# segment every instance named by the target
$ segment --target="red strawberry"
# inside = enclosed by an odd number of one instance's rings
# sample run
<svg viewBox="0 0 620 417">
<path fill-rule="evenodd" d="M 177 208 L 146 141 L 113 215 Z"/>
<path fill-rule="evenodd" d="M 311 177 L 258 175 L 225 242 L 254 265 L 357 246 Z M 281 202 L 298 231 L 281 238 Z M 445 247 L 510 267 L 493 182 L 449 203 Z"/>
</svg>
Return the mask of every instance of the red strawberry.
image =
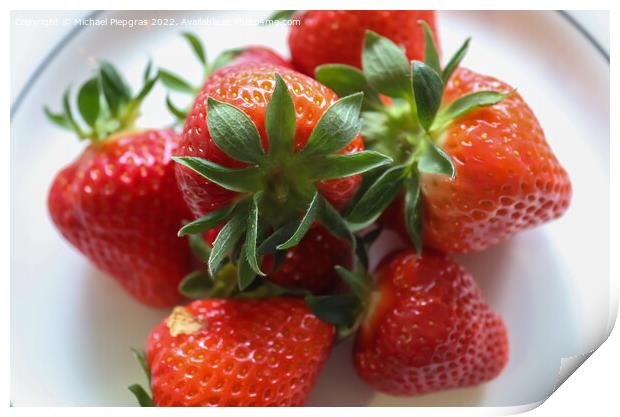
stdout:
<svg viewBox="0 0 620 417">
<path fill-rule="evenodd" d="M 92 142 L 75 161 L 61 171 L 53 181 L 48 198 L 49 211 L 53 222 L 65 238 L 99 268 L 112 276 L 133 296 L 145 304 L 156 306 L 169 306 L 181 300 L 176 288 L 183 276 L 192 270 L 192 258 L 186 239 L 180 239 L 175 235 L 183 220 L 188 218 L 189 212 L 176 185 L 171 155 L 179 143 L 179 138 L 172 129 L 150 130 L 137 130 L 121 125 L 118 132 L 111 134 L 103 129 L 118 120 L 132 121 L 136 114 L 124 113 L 117 103 L 121 103 L 124 109 L 136 108 L 142 98 L 131 99 L 126 86 L 116 71 L 108 63 L 102 63 L 99 76 L 103 80 L 101 84 L 96 77 L 88 81 L 80 91 L 80 110 L 84 119 L 92 123 L 92 132 L 86 132 L 76 124 L 69 110 L 68 92 L 65 98 L 66 111 L 60 115 L 47 112 L 53 121 L 66 127 L 71 124 L 79 129 L 79 134 Z M 108 111 L 117 111 L 108 118 L 98 108 L 102 92 L 108 100 Z M 151 78 L 140 94 L 144 96 L 156 80 Z"/>
<path fill-rule="evenodd" d="M 410 69 L 404 55 L 395 44 L 369 31 L 363 53 L 365 65 L 363 71 L 354 74 L 349 67 L 323 66 L 317 72 L 317 77 L 340 94 L 365 90 L 364 137 L 370 147 L 392 157 L 395 163 L 368 186 L 347 215 L 349 222 L 360 228 L 374 221 L 396 196 L 402 196 L 384 216 L 382 223 L 409 237 L 419 251 L 422 244 L 447 253 L 463 253 L 485 249 L 527 228 L 533 227 L 561 216 L 568 207 L 571 196 L 571 185 L 567 174 L 553 153 L 534 114 L 519 94 L 506 84 L 494 78 L 457 68 L 468 46 L 468 40 L 442 70 L 430 38 L 425 53 L 425 63 L 414 61 Z M 345 75 L 355 75 L 355 83 L 345 83 L 341 81 Z M 392 97 L 391 102 L 380 101 L 380 93 Z"/>
<path fill-rule="evenodd" d="M 455 163 L 456 175 L 455 179 L 433 174 L 424 174 L 422 186 L 424 222 L 423 227 L 425 244 L 445 252 L 458 253 L 482 250 L 503 240 L 524 229 L 533 227 L 561 216 L 569 206 L 572 192 L 568 175 L 551 150 L 535 115 L 519 94 L 506 84 L 492 77 L 481 75 L 467 69 L 459 69 L 451 78 L 444 95 L 444 107 L 462 95 L 484 90 L 495 90 L 511 94 L 493 106 L 482 108 L 461 118 L 441 132 L 440 144 Z M 407 238 L 402 201 L 384 217 L 389 220 L 384 222 Z"/>
<path fill-rule="evenodd" d="M 259 300 L 228 299 L 195 301 L 186 307 L 177 307 L 168 318 L 152 330 L 147 345 L 147 361 L 150 372 L 153 403 L 158 406 L 299 406 L 304 404 L 324 363 L 328 357 L 334 341 L 334 327 L 316 318 L 308 309 L 302 299 L 279 297 Z"/>
<path fill-rule="evenodd" d="M 314 10 L 300 13 L 294 17 L 301 20 L 300 25 L 291 25 L 288 41 L 294 66 L 303 73 L 313 75 L 316 67 L 323 64 L 338 63 L 361 67 L 361 54 L 366 30 L 371 30 L 390 39 L 397 44 L 405 48 L 408 59 L 422 60 L 424 48 L 424 33 L 417 21 L 422 20 L 426 21 L 436 35 L 435 11 L 367 10 Z"/>
<path fill-rule="evenodd" d="M 501 319 L 485 302 L 481 292 L 470 274 L 446 256 L 428 252 L 419 257 L 410 249 L 389 256 L 381 263 L 374 274 L 377 284 L 372 296 L 371 307 L 360 328 L 354 350 L 354 363 L 359 376 L 376 389 L 392 395 L 417 395 L 444 389 L 476 385 L 494 378 L 504 367 L 508 358 L 508 340 L 505 327 Z"/>
<path fill-rule="evenodd" d="M 361 95 L 355 94 L 337 101 L 336 95 L 313 79 L 286 68 L 265 64 L 243 64 L 221 69 L 210 76 L 187 117 L 181 145 L 177 151 L 177 179 L 186 202 L 199 219 L 183 228 L 180 233 L 201 233 L 227 220 L 215 243 L 208 264 L 213 274 L 224 258 L 230 255 L 235 263 L 240 263 L 240 280 L 249 284 L 254 277 L 250 270 L 260 275 L 260 257 L 279 249 L 288 249 L 298 244 L 315 220 L 327 226 L 328 230 L 340 238 L 351 239 L 351 234 L 336 210 L 344 207 L 358 190 L 362 172 L 389 163 L 389 159 L 375 152 L 364 152 L 362 139 L 358 136 Z"/>
</svg>

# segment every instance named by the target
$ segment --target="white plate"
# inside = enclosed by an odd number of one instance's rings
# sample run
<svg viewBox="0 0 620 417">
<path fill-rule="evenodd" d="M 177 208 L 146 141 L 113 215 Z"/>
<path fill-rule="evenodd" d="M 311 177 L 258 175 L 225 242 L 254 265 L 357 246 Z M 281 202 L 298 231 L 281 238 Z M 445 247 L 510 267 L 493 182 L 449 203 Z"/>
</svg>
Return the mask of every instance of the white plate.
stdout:
<svg viewBox="0 0 620 417">
<path fill-rule="evenodd" d="M 561 358 L 581 354 L 597 347 L 607 333 L 609 301 L 608 288 L 609 64 L 578 31 L 557 13 L 550 12 L 441 12 L 439 20 L 444 54 L 454 51 L 468 34 L 474 38 L 464 64 L 480 72 L 493 74 L 517 87 L 537 114 L 551 145 L 570 174 L 574 188 L 574 201 L 564 218 L 518 236 L 483 253 L 460 258 L 477 279 L 491 305 L 502 314 L 510 331 L 511 355 L 507 368 L 496 380 L 477 388 L 453 390 L 416 398 L 395 398 L 375 393 L 358 380 L 353 371 L 348 342 L 336 348 L 311 397 L 310 405 L 519 405 L 543 400 L 555 389 Z M 126 388 L 129 383 L 145 381 L 128 348 L 143 346 L 150 328 L 166 314 L 165 310 L 148 309 L 131 300 L 113 281 L 96 270 L 61 238 L 50 222 L 46 209 L 47 190 L 54 173 L 74 158 L 83 147 L 73 137 L 50 126 L 41 113 L 42 104 L 59 105 L 62 91 L 69 82 L 85 80 L 91 70 L 91 57 L 106 57 L 119 65 L 132 82 L 137 82 L 148 55 L 157 63 L 199 80 L 201 71 L 177 32 L 188 28 L 159 27 L 123 29 L 108 26 L 84 28 L 52 58 L 13 116 L 11 138 L 11 397 L 13 405 L 134 405 L 134 400 Z M 268 45 L 287 55 L 284 27 L 214 26 L 189 28 L 205 39 L 210 57 L 221 50 L 250 43 Z M 107 12 L 104 17 L 197 17 L 261 17 L 266 13 L 180 12 Z M 144 108 L 143 126 L 159 126 L 170 119 L 163 107 L 164 90 L 160 86 Z M 16 45 L 26 52 L 29 45 Z"/>
</svg>

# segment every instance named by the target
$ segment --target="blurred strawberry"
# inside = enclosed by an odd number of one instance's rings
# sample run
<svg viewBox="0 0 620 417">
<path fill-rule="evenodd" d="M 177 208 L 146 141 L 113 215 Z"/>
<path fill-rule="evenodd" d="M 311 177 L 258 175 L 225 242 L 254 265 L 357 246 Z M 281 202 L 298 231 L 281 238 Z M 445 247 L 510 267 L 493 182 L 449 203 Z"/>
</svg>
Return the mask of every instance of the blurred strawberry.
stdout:
<svg viewBox="0 0 620 417">
<path fill-rule="evenodd" d="M 149 76 L 150 64 L 144 76 L 145 85 L 137 95 L 133 96 L 127 84 L 113 66 L 106 62 L 101 62 L 97 74 L 80 88 L 77 101 L 80 114 L 88 127 L 81 126 L 73 116 L 69 89 L 65 92 L 62 113 L 56 114 L 46 109 L 46 114 L 52 122 L 77 134 L 80 139 L 91 142 L 77 159 L 59 173 L 53 181 L 48 198 L 48 207 L 53 222 L 66 239 L 100 269 L 114 277 L 129 293 L 143 303 L 153 306 L 167 306 L 181 301 L 176 288 L 183 277 L 192 270 L 192 258 L 186 239 L 179 239 L 175 232 L 190 215 L 177 187 L 171 156 L 181 140 L 172 129 L 136 130 L 134 126 L 140 104 L 158 78 Z"/>
</svg>

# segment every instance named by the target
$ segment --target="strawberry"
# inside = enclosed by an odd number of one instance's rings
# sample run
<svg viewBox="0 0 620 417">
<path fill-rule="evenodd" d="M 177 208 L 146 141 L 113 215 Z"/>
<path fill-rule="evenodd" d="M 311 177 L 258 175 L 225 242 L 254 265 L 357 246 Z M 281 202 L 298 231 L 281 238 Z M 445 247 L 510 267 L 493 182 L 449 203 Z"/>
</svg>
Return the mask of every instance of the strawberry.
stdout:
<svg viewBox="0 0 620 417">
<path fill-rule="evenodd" d="M 394 10 L 313 10 L 296 14 L 294 18 L 300 20 L 300 24 L 290 26 L 288 42 L 294 66 L 300 71 L 312 76 L 316 67 L 323 64 L 336 63 L 346 64 L 357 67 L 361 67 L 361 54 L 366 30 L 371 30 L 391 40 L 405 49 L 408 59 L 422 59 L 424 47 L 424 32 L 418 24 L 419 19 L 427 22 L 435 33 L 436 19 L 434 11 Z"/>
<path fill-rule="evenodd" d="M 322 367 L 329 355 L 334 341 L 334 327 L 314 317 L 302 299 L 287 297 L 265 299 L 242 299 L 198 300 L 185 307 L 176 307 L 170 316 L 155 327 L 148 338 L 145 367 L 148 371 L 152 393 L 152 403 L 144 390 L 137 386 L 130 387 L 143 405 L 170 406 L 300 406 L 304 404 Z"/>
<path fill-rule="evenodd" d="M 147 69 L 144 88 L 133 98 L 127 85 L 110 63 L 102 62 L 96 76 L 86 82 L 80 89 L 77 100 L 82 119 L 88 124 L 88 128 L 79 125 L 72 115 L 68 89 L 64 97 L 64 113 L 56 114 L 46 109 L 46 113 L 53 122 L 78 133 L 80 139 L 87 139 L 91 142 L 75 161 L 59 172 L 52 183 L 48 198 L 48 207 L 52 221 L 66 239 L 100 269 L 113 277 L 136 299 L 150 306 L 169 306 L 181 301 L 176 287 L 183 277 L 192 270 L 192 257 L 186 240 L 176 237 L 176 230 L 190 214 L 176 185 L 171 155 L 181 142 L 179 136 L 171 129 L 134 130 L 133 123 L 138 114 L 139 104 L 155 83 L 156 77 L 151 78 Z"/>
<path fill-rule="evenodd" d="M 445 67 L 441 68 L 429 27 L 423 24 L 426 34 L 425 62 L 414 61 L 409 65 L 407 58 L 397 45 L 373 32 L 368 31 L 362 56 L 363 70 L 339 64 L 325 65 L 317 68 L 317 79 L 341 94 L 350 94 L 356 91 L 365 91 L 363 136 L 371 148 L 392 157 L 395 163 L 381 174 L 367 179 L 360 195 L 345 216 L 354 229 L 360 229 L 375 221 L 394 199 L 401 196 L 383 218 L 382 224 L 407 234 L 419 252 L 423 245 L 448 253 L 463 253 L 483 250 L 521 231 L 561 216 L 568 207 L 571 196 L 571 185 L 567 175 L 547 143 L 543 131 L 531 109 L 514 89 L 499 80 L 458 67 L 468 47 L 468 39 Z M 392 100 L 382 100 L 380 95 L 388 95 Z"/>
<path fill-rule="evenodd" d="M 507 363 L 509 346 L 506 329 L 500 317 L 485 302 L 481 292 L 470 274 L 446 256 L 428 251 L 418 257 L 413 250 L 405 250 L 386 257 L 380 264 L 374 274 L 376 282 L 371 305 L 363 321 L 356 339 L 354 351 L 354 360 L 356 371 L 361 378 L 377 390 L 394 395 L 417 395 L 445 389 L 477 385 L 496 377 Z"/>
<path fill-rule="evenodd" d="M 339 100 L 335 94 L 314 80 L 291 70 L 268 64 L 241 64 L 221 69 L 212 74 L 194 103 L 185 123 L 181 146 L 176 150 L 177 180 L 186 202 L 198 219 L 183 228 L 179 234 L 202 233 L 222 223 L 226 223 L 219 233 L 208 261 L 210 271 L 214 275 L 224 259 L 228 258 L 238 265 L 240 287 L 249 286 L 256 276 L 266 274 L 260 270 L 261 257 L 277 250 L 286 250 L 298 244 L 314 223 L 319 222 L 338 238 L 352 240 L 352 235 L 338 211 L 348 203 L 357 191 L 361 180 L 361 173 L 389 163 L 391 159 L 375 152 L 363 151 L 363 143 L 358 133 L 360 126 L 359 114 L 362 94 L 354 94 Z"/>
<path fill-rule="evenodd" d="M 159 76 L 164 85 L 171 91 L 191 95 L 193 99 L 201 90 L 201 86 L 213 72 L 223 67 L 251 63 L 264 63 L 271 64 L 288 68 L 292 68 L 291 64 L 277 53 L 268 47 L 257 45 L 253 45 L 237 48 L 228 49 L 219 54 L 212 62 L 208 61 L 204 45 L 196 35 L 190 32 L 184 32 L 182 35 L 187 42 L 203 68 L 203 77 L 201 85 L 196 86 L 170 71 L 163 68 L 159 70 Z M 180 123 L 184 122 L 187 115 L 187 111 L 179 108 L 167 97 L 166 102 L 168 109 L 172 114 Z"/>
</svg>

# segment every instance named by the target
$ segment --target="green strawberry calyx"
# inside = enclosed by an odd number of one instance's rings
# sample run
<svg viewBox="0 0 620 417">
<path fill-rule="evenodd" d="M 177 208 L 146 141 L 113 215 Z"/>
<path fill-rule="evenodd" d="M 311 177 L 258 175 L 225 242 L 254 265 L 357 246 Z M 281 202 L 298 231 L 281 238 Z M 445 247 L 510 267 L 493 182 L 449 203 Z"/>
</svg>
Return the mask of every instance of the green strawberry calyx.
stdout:
<svg viewBox="0 0 620 417">
<path fill-rule="evenodd" d="M 362 70 L 344 64 L 328 64 L 316 67 L 315 78 L 341 96 L 364 91 L 362 134 L 369 148 L 391 157 L 394 163 L 367 176 L 355 201 L 344 215 L 352 231 L 361 230 L 374 222 L 396 197 L 404 192 L 406 225 L 408 233 L 418 253 L 422 251 L 422 217 L 421 174 L 436 174 L 455 178 L 456 169 L 450 157 L 441 147 L 444 132 L 455 120 L 479 108 L 496 104 L 509 94 L 493 91 L 481 91 L 465 95 L 448 104 L 442 104 L 444 89 L 448 81 L 464 57 L 471 39 L 467 39 L 446 65 L 442 69 L 430 29 L 424 21 L 420 21 L 425 33 L 425 47 L 424 62 L 408 60 L 403 49 L 390 40 L 367 30 L 362 55 Z M 388 96 L 392 102 L 385 105 L 380 96 Z"/>
<path fill-rule="evenodd" d="M 131 384 L 128 388 L 133 394 L 141 407 L 153 407 L 154 405 L 151 394 L 144 388 L 139 384 Z M 131 348 L 132 351 L 136 359 L 140 365 L 146 376 L 148 382 L 148 386 L 150 387 L 151 381 L 151 375 L 149 367 L 146 358 L 145 351 Z"/>
<path fill-rule="evenodd" d="M 303 148 L 297 151 L 293 148 L 297 121 L 293 101 L 287 86 L 279 74 L 275 72 L 275 88 L 266 110 L 265 129 L 268 139 L 268 149 L 264 149 L 258 129 L 252 120 L 241 109 L 208 97 L 207 123 L 210 136 L 218 147 L 232 158 L 248 165 L 239 169 L 228 168 L 198 157 L 183 156 L 173 157 L 175 161 L 221 187 L 239 193 L 238 197 L 232 204 L 185 225 L 179 232 L 179 236 L 201 233 L 224 223 L 215 241 L 207 262 L 209 273 L 214 277 L 224 260 L 232 260 L 237 267 L 239 288 L 246 289 L 258 275 L 265 276 L 260 267 L 262 256 L 271 253 L 278 255 L 298 244 L 315 221 L 321 223 L 335 236 L 355 243 L 352 232 L 337 210 L 317 191 L 316 182 L 360 174 L 391 163 L 391 158 L 374 151 L 364 151 L 348 154 L 337 154 L 353 140 L 361 129 L 360 108 L 364 94 L 359 92 L 340 99 L 328 108 L 317 123 Z"/>
<path fill-rule="evenodd" d="M 136 121 L 140 114 L 140 107 L 145 97 L 150 93 L 158 78 L 158 74 L 152 75 L 152 62 L 148 63 L 143 74 L 143 86 L 135 95 L 128 84 L 116 68 L 109 62 L 103 60 L 98 62 L 95 75 L 82 84 L 78 91 L 76 102 L 80 120 L 76 116 L 71 101 L 71 85 L 66 89 L 63 96 L 62 111 L 58 112 L 51 111 L 48 107 L 44 107 L 44 112 L 50 122 L 64 129 L 74 132 L 80 140 L 89 140 L 94 143 L 100 142 L 116 133 L 133 129 Z"/>
<path fill-rule="evenodd" d="M 189 108 L 182 108 L 174 104 L 169 93 L 173 92 L 190 96 L 193 99 L 200 91 L 203 85 L 196 85 L 173 72 L 163 68 L 158 69 L 159 77 L 164 86 L 170 91 L 166 98 L 166 105 L 169 112 L 175 117 L 177 125 L 185 122 Z M 192 51 L 202 66 L 203 72 L 202 83 L 215 71 L 228 65 L 233 60 L 244 52 L 246 48 L 233 48 L 225 50 L 218 55 L 212 62 L 209 61 L 207 53 L 203 43 L 196 34 L 189 32 L 184 32 L 181 34 L 188 43 Z"/>
</svg>

